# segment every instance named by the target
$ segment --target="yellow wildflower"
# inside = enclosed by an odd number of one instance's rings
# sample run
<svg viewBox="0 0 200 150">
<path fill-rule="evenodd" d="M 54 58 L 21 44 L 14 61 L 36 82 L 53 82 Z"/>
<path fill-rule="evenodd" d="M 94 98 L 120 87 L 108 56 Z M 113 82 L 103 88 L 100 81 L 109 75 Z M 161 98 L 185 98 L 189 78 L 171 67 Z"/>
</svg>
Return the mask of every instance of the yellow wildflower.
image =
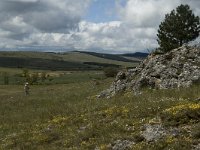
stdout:
<svg viewBox="0 0 200 150">
<path fill-rule="evenodd" d="M 166 139 L 166 143 L 170 144 L 170 143 L 174 142 L 174 137 L 170 136 L 169 135 Z"/>
<path fill-rule="evenodd" d="M 171 114 L 176 115 L 179 111 L 188 109 L 193 110 L 200 109 L 200 104 L 190 103 L 186 104 L 184 104 L 172 107 L 165 110 L 164 112 L 173 113 Z"/>
<path fill-rule="evenodd" d="M 56 116 L 58 117 L 54 117 L 50 122 L 56 124 L 58 124 L 63 123 L 63 122 L 68 120 L 68 117 Z"/>
</svg>

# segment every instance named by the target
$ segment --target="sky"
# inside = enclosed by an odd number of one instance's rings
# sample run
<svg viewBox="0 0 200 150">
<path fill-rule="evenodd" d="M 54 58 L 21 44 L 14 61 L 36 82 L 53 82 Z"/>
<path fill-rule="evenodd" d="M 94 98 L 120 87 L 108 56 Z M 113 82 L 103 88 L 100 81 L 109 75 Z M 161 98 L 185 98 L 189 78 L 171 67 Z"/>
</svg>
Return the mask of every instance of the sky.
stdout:
<svg viewBox="0 0 200 150">
<path fill-rule="evenodd" d="M 12 50 L 43 51 L 53 51 L 57 52 L 78 50 L 79 51 L 88 51 L 108 53 L 123 53 L 146 52 L 155 48 L 158 47 L 156 35 L 160 22 L 164 20 L 165 14 L 169 13 L 174 9 L 181 4 L 189 4 L 191 8 L 196 15 L 200 16 L 200 0 L 0 0 L 0 51 Z"/>
</svg>

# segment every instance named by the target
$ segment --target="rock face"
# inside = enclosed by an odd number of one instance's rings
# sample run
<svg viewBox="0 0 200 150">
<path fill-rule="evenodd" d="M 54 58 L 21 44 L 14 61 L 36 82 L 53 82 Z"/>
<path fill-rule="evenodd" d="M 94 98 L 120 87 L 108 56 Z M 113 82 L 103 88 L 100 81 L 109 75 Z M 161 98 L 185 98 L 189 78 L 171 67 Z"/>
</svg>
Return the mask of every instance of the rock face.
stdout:
<svg viewBox="0 0 200 150">
<path fill-rule="evenodd" d="M 117 93 L 122 92 L 128 89 L 133 90 L 135 94 L 140 93 L 140 88 L 146 87 L 156 89 L 164 89 L 184 87 L 188 87 L 196 83 L 196 84 L 200 83 L 200 46 L 186 46 L 186 45 L 179 48 L 173 50 L 165 54 L 157 54 L 153 53 L 148 56 L 136 69 L 132 69 L 127 71 L 118 73 L 115 80 L 112 84 L 110 88 L 102 92 L 98 97 L 105 97 L 109 98 Z"/>
</svg>

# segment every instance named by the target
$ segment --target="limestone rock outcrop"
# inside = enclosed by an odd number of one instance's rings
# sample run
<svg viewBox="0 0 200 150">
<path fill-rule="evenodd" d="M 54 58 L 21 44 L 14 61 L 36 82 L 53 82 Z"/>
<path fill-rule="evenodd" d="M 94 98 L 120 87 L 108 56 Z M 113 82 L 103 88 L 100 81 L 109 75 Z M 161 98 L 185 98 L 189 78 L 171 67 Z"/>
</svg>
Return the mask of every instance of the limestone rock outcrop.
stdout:
<svg viewBox="0 0 200 150">
<path fill-rule="evenodd" d="M 118 73 L 110 88 L 100 93 L 97 97 L 106 97 L 108 98 L 113 96 L 117 93 L 122 92 L 126 90 L 132 90 L 136 94 L 140 93 L 141 89 L 144 87 L 155 89 L 166 89 L 173 88 L 188 87 L 194 84 L 200 84 L 200 49 L 199 45 L 197 46 L 185 45 L 181 47 L 173 50 L 165 54 L 161 54 L 151 53 L 137 68 Z"/>
</svg>

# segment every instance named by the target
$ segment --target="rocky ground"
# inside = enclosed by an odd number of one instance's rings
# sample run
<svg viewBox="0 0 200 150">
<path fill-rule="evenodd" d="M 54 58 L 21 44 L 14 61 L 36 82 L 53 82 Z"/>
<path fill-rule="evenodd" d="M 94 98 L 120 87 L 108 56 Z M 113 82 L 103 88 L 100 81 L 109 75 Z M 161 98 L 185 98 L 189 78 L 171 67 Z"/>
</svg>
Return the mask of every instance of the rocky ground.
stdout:
<svg viewBox="0 0 200 150">
<path fill-rule="evenodd" d="M 197 40 L 188 44 L 173 50 L 165 54 L 156 51 L 150 54 L 137 68 L 119 72 L 110 87 L 110 88 L 103 91 L 96 97 L 100 98 L 110 98 L 120 93 L 126 93 L 132 91 L 136 95 L 140 94 L 146 89 L 178 89 L 187 88 L 196 85 L 200 85 L 200 48 L 199 37 Z M 157 147 L 162 144 L 163 138 L 169 144 L 175 141 L 179 144 L 183 140 L 193 143 L 190 147 L 183 147 L 183 149 L 187 149 L 200 150 L 200 143 L 199 139 L 200 135 L 200 123 L 199 125 L 200 111 L 199 113 L 200 107 L 199 102 L 200 98 L 196 98 L 192 103 L 178 105 L 162 111 L 154 118 L 145 123 L 141 126 L 137 135 L 134 140 L 119 140 L 107 146 L 114 150 L 123 150 L 131 148 L 140 149 L 138 142 L 143 144 L 143 149 L 147 143 L 147 148 L 155 149 L 149 145 L 152 143 L 158 143 Z M 191 142 L 191 138 L 196 139 Z"/>
</svg>

